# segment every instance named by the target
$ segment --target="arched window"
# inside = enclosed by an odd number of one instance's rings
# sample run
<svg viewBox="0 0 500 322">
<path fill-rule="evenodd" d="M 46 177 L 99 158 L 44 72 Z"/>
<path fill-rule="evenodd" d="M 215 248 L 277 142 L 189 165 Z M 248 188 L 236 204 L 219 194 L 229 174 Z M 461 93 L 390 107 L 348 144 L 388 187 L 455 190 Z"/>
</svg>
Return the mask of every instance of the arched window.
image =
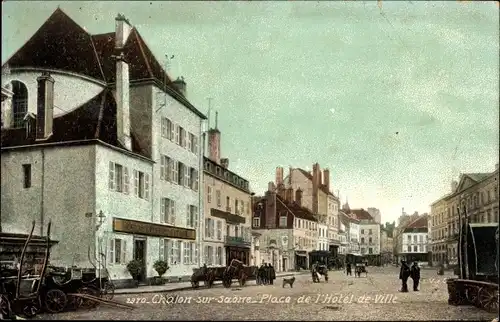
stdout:
<svg viewBox="0 0 500 322">
<path fill-rule="evenodd" d="M 24 125 L 23 119 L 28 111 L 28 92 L 26 86 L 21 82 L 15 80 L 11 82 L 13 95 L 12 101 L 13 115 L 13 127 L 17 128 L 25 126 Z"/>
</svg>

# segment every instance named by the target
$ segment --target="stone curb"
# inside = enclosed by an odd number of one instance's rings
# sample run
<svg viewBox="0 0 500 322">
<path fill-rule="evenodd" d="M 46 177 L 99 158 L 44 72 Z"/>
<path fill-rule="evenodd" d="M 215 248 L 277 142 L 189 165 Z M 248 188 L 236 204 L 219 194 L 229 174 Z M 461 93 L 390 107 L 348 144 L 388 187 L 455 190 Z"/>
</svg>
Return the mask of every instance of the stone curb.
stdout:
<svg viewBox="0 0 500 322">
<path fill-rule="evenodd" d="M 159 293 L 169 293 L 179 291 L 189 290 L 193 290 L 192 286 L 179 286 L 179 287 L 164 289 L 165 290 L 158 289 L 154 290 L 150 289 L 146 290 L 141 290 L 140 286 L 136 289 L 130 289 L 130 291 L 119 292 L 115 292 L 115 296 L 122 295 L 144 294 Z M 277 278 L 280 278 L 294 276 L 299 275 L 310 274 L 310 272 L 306 271 L 302 272 L 298 272 L 281 275 L 277 276 Z M 222 285 L 222 281 L 217 281 L 213 283 L 215 284 L 213 285 Z M 201 286 L 200 289 L 203 289 L 203 286 Z"/>
</svg>

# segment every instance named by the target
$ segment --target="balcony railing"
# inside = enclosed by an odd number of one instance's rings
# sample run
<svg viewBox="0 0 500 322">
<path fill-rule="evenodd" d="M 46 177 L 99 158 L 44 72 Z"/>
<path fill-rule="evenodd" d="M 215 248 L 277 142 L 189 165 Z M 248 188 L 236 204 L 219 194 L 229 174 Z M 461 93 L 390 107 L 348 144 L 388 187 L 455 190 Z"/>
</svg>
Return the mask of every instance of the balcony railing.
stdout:
<svg viewBox="0 0 500 322">
<path fill-rule="evenodd" d="M 251 245 L 251 240 L 247 238 L 242 237 L 230 236 L 225 236 L 225 244 L 229 246 L 239 246 L 250 247 Z"/>
</svg>

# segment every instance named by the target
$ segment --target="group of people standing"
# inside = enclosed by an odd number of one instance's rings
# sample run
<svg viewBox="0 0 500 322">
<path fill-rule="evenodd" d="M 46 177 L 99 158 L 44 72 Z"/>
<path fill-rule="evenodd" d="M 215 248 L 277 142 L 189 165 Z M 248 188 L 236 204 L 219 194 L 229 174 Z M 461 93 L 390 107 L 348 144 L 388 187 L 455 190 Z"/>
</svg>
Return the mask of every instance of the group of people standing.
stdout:
<svg viewBox="0 0 500 322">
<path fill-rule="evenodd" d="M 265 263 L 259 267 L 257 273 L 257 281 L 256 281 L 258 285 L 273 285 L 274 281 L 276 278 L 276 273 L 274 267 L 270 264 Z"/>
<path fill-rule="evenodd" d="M 399 277 L 402 281 L 402 287 L 400 291 L 403 292 L 408 292 L 408 287 L 407 282 L 409 277 L 410 278 L 411 277 L 413 281 L 413 291 L 418 291 L 418 289 L 420 278 L 420 267 L 419 267 L 417 262 L 415 261 L 410 267 L 406 261 L 402 259 L 401 263 L 401 267 Z"/>
</svg>

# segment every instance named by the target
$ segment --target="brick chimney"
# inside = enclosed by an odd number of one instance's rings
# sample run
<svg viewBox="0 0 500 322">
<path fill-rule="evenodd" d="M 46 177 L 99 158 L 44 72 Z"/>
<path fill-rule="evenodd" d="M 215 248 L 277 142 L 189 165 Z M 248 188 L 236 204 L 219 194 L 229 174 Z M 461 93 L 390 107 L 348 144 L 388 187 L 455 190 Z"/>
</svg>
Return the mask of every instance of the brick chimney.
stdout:
<svg viewBox="0 0 500 322">
<path fill-rule="evenodd" d="M 328 191 L 330 191 L 330 174 L 329 169 L 326 169 L 326 167 L 323 171 L 323 183 L 327 188 Z"/>
<path fill-rule="evenodd" d="M 279 186 L 284 183 L 283 180 L 283 168 L 281 167 L 277 167 L 276 170 L 276 176 L 275 181 L 277 186 Z"/>
<path fill-rule="evenodd" d="M 295 193 L 295 202 L 300 206 L 302 206 L 302 193 L 303 193 L 301 189 L 299 188 L 298 188 Z"/>
<path fill-rule="evenodd" d="M 179 93 L 180 93 L 184 96 L 186 96 L 186 83 L 183 76 L 180 76 L 182 77 L 178 77 L 175 81 L 172 82 L 175 87 Z"/>
<path fill-rule="evenodd" d="M 286 192 L 285 185 L 283 184 L 279 184 L 277 187 L 277 193 L 281 198 L 281 199 L 285 200 L 286 198 Z"/>
<path fill-rule="evenodd" d="M 129 86 L 129 66 L 124 57 L 123 49 L 132 29 L 132 27 L 126 18 L 123 15 L 119 14 L 115 19 L 115 50 L 118 55 L 113 57 L 116 59 L 116 95 L 117 111 L 116 115 L 117 121 L 117 139 L 126 149 L 131 150 L 132 148 L 130 133 L 130 109 Z"/>
<path fill-rule="evenodd" d="M 218 164 L 220 164 L 220 155 L 221 153 L 220 148 L 220 144 L 221 134 L 217 127 L 218 123 L 218 112 L 216 112 L 215 121 L 215 128 L 209 129 L 208 134 L 208 141 L 209 157 L 210 159 Z"/>
<path fill-rule="evenodd" d="M 222 167 L 227 169 L 229 165 L 229 159 L 227 158 L 222 158 L 220 161 Z"/>
<path fill-rule="evenodd" d="M 276 226 L 276 190 L 273 182 L 269 182 L 268 187 L 268 191 L 266 192 L 265 215 L 265 223 L 264 228 L 275 228 Z"/>
<path fill-rule="evenodd" d="M 288 182 L 289 185 L 292 185 L 292 176 L 293 168 L 291 167 L 289 167 L 289 171 Z"/>
<path fill-rule="evenodd" d="M 317 163 L 313 164 L 313 170 L 312 177 L 313 175 L 312 183 L 313 187 L 312 196 L 312 210 L 313 214 L 317 214 L 318 212 L 318 194 L 321 174 L 319 165 L 320 164 Z"/>
<path fill-rule="evenodd" d="M 285 198 L 285 199 L 288 203 L 292 203 L 294 198 L 294 194 L 293 189 L 294 188 L 290 187 L 286 189 Z"/>
<path fill-rule="evenodd" d="M 36 129 L 36 140 L 43 140 L 47 139 L 52 135 L 53 131 L 53 120 L 54 98 L 54 80 L 48 72 L 43 72 L 41 76 L 37 78 L 38 87 L 37 92 L 37 106 Z"/>
</svg>

